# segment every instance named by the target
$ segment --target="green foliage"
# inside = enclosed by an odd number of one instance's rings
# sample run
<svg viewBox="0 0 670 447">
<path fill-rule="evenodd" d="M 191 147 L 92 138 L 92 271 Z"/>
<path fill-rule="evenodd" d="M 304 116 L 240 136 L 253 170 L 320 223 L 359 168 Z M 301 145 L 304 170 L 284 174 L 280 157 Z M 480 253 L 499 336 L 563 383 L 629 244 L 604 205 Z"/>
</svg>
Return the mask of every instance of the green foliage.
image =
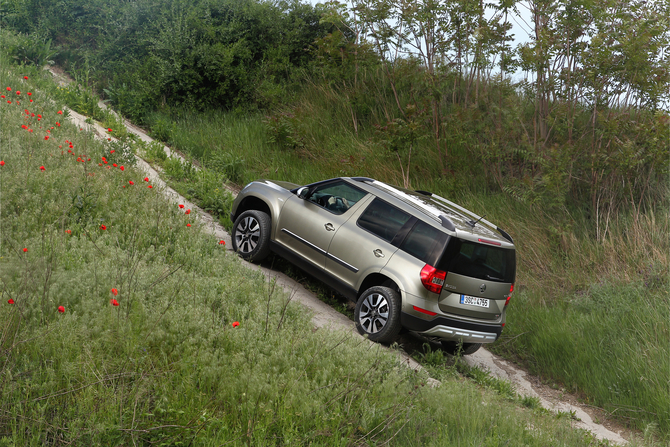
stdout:
<svg viewBox="0 0 670 447">
<path fill-rule="evenodd" d="M 244 172 L 244 159 L 233 154 L 222 150 L 218 150 L 212 154 L 207 163 L 208 168 L 218 172 L 224 174 L 228 181 L 237 184 L 242 183 Z"/>
<path fill-rule="evenodd" d="M 188 161 L 176 156 L 168 156 L 162 164 L 163 169 L 166 175 L 176 180 L 190 179 L 194 177 L 196 171 L 194 166 Z"/>
<path fill-rule="evenodd" d="M 300 117 L 293 113 L 289 112 L 281 112 L 275 115 L 266 117 L 264 122 L 268 135 L 268 141 L 276 145 L 280 148 L 290 150 L 303 149 L 305 146 L 305 138 L 301 133 L 301 122 Z"/>
<path fill-rule="evenodd" d="M 40 69 L 46 65 L 52 65 L 54 57 L 58 54 L 52 46 L 52 40 L 40 38 L 38 35 L 30 34 L 24 35 L 20 34 L 12 35 L 6 34 L 2 37 L 10 40 L 3 43 L 9 55 L 19 64 L 32 65 Z"/>
<path fill-rule="evenodd" d="M 107 119 L 107 114 L 98 106 L 98 98 L 93 92 L 91 88 L 83 87 L 77 83 L 72 83 L 63 87 L 59 87 L 55 95 L 58 100 L 66 104 L 75 111 L 79 113 L 100 121 Z"/>
</svg>

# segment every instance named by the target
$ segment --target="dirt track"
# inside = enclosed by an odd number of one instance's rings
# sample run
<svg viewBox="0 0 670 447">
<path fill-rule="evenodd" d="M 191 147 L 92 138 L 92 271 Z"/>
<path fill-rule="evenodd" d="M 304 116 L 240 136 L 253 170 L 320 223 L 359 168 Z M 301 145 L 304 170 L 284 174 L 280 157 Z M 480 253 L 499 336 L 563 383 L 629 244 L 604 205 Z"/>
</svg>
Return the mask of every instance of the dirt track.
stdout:
<svg viewBox="0 0 670 447">
<path fill-rule="evenodd" d="M 600 439 L 605 439 L 617 444 L 627 444 L 626 440 L 622 434 L 629 436 L 623 429 L 612 424 L 600 424 L 595 420 L 604 420 L 607 415 L 603 411 L 580 403 L 576 397 L 570 395 L 559 389 L 555 389 L 541 383 L 537 377 L 531 376 L 517 365 L 496 356 L 483 348 L 474 354 L 464 358 L 470 366 L 475 366 L 487 371 L 493 376 L 511 382 L 519 395 L 539 398 L 542 406 L 552 411 L 571 413 L 573 426 L 591 431 Z M 353 337 L 360 337 L 351 320 L 328 305 L 319 300 L 316 296 L 294 280 L 281 273 L 268 268 L 244 262 L 250 268 L 260 270 L 269 278 L 273 279 L 292 295 L 292 299 L 310 309 L 313 313 L 312 322 L 316 328 L 327 328 L 346 331 Z M 184 204 L 195 212 L 208 230 L 219 239 L 225 240 L 227 248 L 232 246 L 228 233 L 208 214 L 182 197 L 161 180 L 157 171 L 139 157 L 137 167 L 144 171 L 154 185 L 172 201 Z M 101 138 L 107 138 L 105 130 L 99 124 L 86 124 L 86 117 L 70 110 L 70 117 L 78 126 L 88 129 Z M 411 353 L 412 345 L 421 347 L 425 340 L 406 334 L 403 338 L 403 346 Z M 146 142 L 154 141 L 141 129 L 126 121 L 127 129 Z M 400 353 L 401 361 L 409 367 L 415 369 L 421 369 L 421 365 L 405 353 Z M 61 73 L 53 73 L 63 83 L 69 82 Z M 381 345 L 371 343 L 371 349 L 386 349 Z M 439 381 L 433 380 L 431 386 L 439 386 Z M 165 147 L 166 152 L 170 153 L 170 149 Z M 100 102 L 101 108 L 106 106 Z"/>
</svg>

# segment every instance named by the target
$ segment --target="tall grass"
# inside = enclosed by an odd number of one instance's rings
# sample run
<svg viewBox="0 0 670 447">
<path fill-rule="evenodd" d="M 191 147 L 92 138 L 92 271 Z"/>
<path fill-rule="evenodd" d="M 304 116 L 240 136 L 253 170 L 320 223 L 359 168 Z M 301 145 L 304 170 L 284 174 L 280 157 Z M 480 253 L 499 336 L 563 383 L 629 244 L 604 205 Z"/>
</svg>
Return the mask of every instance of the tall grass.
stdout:
<svg viewBox="0 0 670 447">
<path fill-rule="evenodd" d="M 614 284 L 610 282 L 592 286 L 580 292 L 568 294 L 555 305 L 547 305 L 542 293 L 535 291 L 522 292 L 515 296 L 509 310 L 505 336 L 497 348 L 499 352 L 512 353 L 530 366 L 532 372 L 553 381 L 561 382 L 568 390 L 581 394 L 587 403 L 600 407 L 642 429 L 655 425 L 665 434 L 670 428 L 670 341 L 670 298 L 667 287 L 639 282 Z"/>
<path fill-rule="evenodd" d="M 62 118 L 44 90 L 39 101 L 28 107 L 43 116 L 41 122 L 25 118 L 24 105 L 0 103 L 0 297 L 0 445 L 348 445 L 472 445 L 585 446 L 601 444 L 584 432 L 572 430 L 568 421 L 523 409 L 498 394 L 486 392 L 471 382 L 446 378 L 440 388 L 428 388 L 426 375 L 402 368 L 393 354 L 350 334 L 313 329 L 308 313 L 257 272 L 249 271 L 214 239 L 202 232 L 198 223 L 142 180 L 144 174 L 110 151 L 113 146 L 93 140 L 91 134 L 63 122 L 44 140 L 46 128 Z M 6 60 L 0 60 L 0 86 L 30 92 L 41 74 L 33 72 L 26 82 L 20 68 L 10 68 Z M 74 156 L 61 147 L 65 140 L 72 142 Z"/>
</svg>

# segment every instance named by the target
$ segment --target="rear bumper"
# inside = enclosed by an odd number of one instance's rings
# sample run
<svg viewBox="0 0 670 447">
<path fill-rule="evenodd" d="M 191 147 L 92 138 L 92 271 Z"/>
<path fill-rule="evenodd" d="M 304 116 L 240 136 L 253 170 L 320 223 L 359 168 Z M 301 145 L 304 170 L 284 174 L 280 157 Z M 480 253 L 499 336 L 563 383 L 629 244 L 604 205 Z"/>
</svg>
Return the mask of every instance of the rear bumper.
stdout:
<svg viewBox="0 0 670 447">
<path fill-rule="evenodd" d="M 436 317 L 428 321 L 406 313 L 402 311 L 401 316 L 401 322 L 402 326 L 412 331 L 420 333 L 424 335 L 438 337 L 446 340 L 459 341 L 466 343 L 492 343 L 499 337 L 503 329 L 501 325 L 491 325 L 468 322 L 445 317 Z"/>
</svg>

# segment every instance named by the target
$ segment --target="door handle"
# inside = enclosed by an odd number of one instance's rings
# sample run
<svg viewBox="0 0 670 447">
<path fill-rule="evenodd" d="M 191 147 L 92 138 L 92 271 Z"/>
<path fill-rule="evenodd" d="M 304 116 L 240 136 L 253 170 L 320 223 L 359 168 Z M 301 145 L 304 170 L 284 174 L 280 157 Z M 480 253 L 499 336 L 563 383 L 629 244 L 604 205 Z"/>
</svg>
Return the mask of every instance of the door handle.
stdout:
<svg viewBox="0 0 670 447">
<path fill-rule="evenodd" d="M 335 228 L 332 223 L 329 223 L 325 224 L 325 229 L 328 231 L 334 231 L 335 229 Z"/>
<path fill-rule="evenodd" d="M 381 249 L 376 249 L 372 251 L 374 252 L 373 253 L 376 257 L 380 258 L 384 258 L 385 256 L 382 251 Z"/>
</svg>

